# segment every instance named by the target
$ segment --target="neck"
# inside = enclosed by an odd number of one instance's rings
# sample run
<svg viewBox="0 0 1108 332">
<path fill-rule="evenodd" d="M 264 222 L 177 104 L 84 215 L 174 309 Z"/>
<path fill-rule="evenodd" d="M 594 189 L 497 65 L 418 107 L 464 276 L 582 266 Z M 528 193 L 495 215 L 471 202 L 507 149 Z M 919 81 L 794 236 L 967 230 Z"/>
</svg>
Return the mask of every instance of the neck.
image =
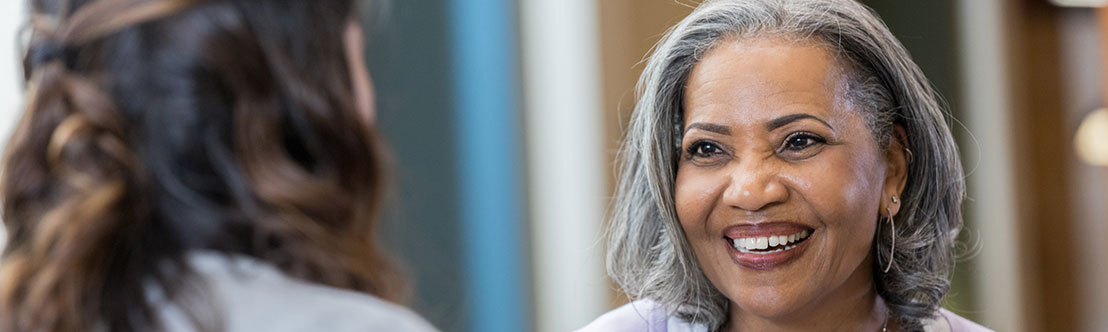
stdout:
<svg viewBox="0 0 1108 332">
<path fill-rule="evenodd" d="M 888 311 L 883 301 L 877 294 L 870 269 L 858 269 L 838 290 L 825 294 L 807 306 L 786 314 L 773 317 L 761 317 L 745 311 L 734 302 L 730 303 L 728 322 L 723 326 L 722 331 L 804 331 L 825 330 L 848 331 L 881 331 L 885 325 Z"/>
</svg>

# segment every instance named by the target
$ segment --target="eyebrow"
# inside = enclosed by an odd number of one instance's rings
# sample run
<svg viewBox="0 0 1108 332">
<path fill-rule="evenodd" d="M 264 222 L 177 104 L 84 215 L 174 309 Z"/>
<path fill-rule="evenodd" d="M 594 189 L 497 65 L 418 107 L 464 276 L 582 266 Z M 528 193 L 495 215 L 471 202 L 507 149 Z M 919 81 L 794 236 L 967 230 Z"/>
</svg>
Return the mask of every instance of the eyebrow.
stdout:
<svg viewBox="0 0 1108 332">
<path fill-rule="evenodd" d="M 766 123 L 766 127 L 767 131 L 772 131 L 776 129 L 784 126 L 790 123 L 804 119 L 812 119 L 819 122 L 825 126 L 833 130 L 835 129 L 825 121 L 815 116 L 808 114 L 804 113 L 795 114 L 787 115 L 777 118 Z"/>
<path fill-rule="evenodd" d="M 727 127 L 722 125 L 716 124 L 696 122 L 696 123 L 689 124 L 685 131 L 686 132 L 692 129 L 699 129 L 724 135 L 731 135 L 731 130 Z"/>
</svg>

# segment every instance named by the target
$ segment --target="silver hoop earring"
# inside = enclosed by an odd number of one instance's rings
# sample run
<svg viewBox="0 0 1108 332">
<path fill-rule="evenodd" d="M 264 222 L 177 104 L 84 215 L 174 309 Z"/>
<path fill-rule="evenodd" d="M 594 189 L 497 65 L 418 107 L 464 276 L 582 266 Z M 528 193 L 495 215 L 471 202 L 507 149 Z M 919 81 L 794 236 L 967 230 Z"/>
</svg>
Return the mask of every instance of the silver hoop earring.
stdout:
<svg viewBox="0 0 1108 332">
<path fill-rule="evenodd" d="M 890 225 L 891 229 L 891 247 L 888 264 L 884 270 L 884 273 L 888 273 L 890 271 L 892 264 L 894 260 L 895 252 L 895 242 L 896 240 L 895 225 L 891 211 L 887 206 L 886 209 L 888 214 L 887 221 Z M 895 196 L 893 196 L 894 203 L 896 199 Z"/>
</svg>

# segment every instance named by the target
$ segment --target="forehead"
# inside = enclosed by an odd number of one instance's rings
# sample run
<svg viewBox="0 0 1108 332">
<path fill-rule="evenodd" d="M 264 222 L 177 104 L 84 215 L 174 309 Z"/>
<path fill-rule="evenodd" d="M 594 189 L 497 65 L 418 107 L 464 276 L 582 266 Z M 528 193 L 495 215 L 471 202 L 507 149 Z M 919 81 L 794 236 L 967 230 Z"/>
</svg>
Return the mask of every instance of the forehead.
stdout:
<svg viewBox="0 0 1108 332">
<path fill-rule="evenodd" d="M 705 54 L 690 74 L 685 93 L 685 121 L 701 118 L 717 119 L 726 116 L 734 120 L 743 120 L 794 113 L 809 113 L 823 117 L 830 117 L 842 106 L 844 99 L 839 97 L 846 78 L 837 60 L 826 46 L 811 42 L 800 42 L 782 38 L 767 37 L 763 38 L 726 40 Z"/>
</svg>

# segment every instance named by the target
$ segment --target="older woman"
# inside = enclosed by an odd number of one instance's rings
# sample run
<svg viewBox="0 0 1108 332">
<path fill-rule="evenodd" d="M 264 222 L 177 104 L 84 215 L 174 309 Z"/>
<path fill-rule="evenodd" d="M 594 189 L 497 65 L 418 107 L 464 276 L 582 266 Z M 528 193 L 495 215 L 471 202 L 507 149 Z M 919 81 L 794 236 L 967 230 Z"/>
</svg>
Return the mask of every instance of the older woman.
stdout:
<svg viewBox="0 0 1108 332">
<path fill-rule="evenodd" d="M 621 179 L 609 232 L 608 272 L 634 301 L 597 319 L 583 331 L 850 331 L 987 330 L 938 307 L 948 288 L 953 261 L 951 244 L 962 223 L 960 208 L 964 187 L 957 150 L 936 95 L 921 72 L 880 20 L 861 4 L 850 0 L 708 0 L 671 30 L 656 48 L 639 83 L 640 97 L 622 150 Z"/>
</svg>

